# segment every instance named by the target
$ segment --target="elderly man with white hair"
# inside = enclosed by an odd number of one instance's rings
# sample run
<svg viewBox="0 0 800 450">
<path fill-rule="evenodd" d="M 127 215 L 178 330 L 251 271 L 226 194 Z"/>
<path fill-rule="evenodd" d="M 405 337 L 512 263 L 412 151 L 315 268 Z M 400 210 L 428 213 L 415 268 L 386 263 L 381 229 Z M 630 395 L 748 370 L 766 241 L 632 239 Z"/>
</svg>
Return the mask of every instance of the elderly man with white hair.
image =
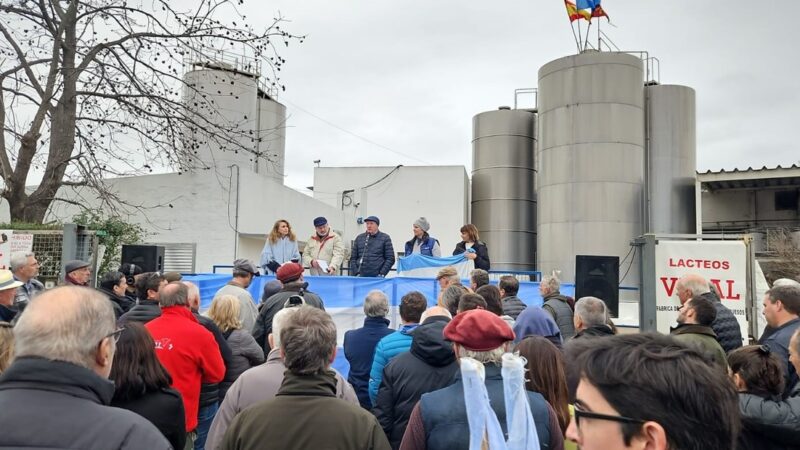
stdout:
<svg viewBox="0 0 800 450">
<path fill-rule="evenodd" d="M 21 282 L 22 286 L 17 289 L 14 300 L 14 304 L 19 311 L 23 310 L 31 299 L 45 290 L 44 285 L 34 277 L 38 277 L 40 265 L 33 252 L 13 252 L 10 257 L 10 269 L 15 279 Z"/>
<path fill-rule="evenodd" d="M 565 341 L 571 338 L 575 335 L 576 331 L 573 324 L 573 310 L 570 304 L 570 299 L 560 293 L 560 280 L 554 275 L 547 275 L 542 278 L 539 287 L 539 291 L 543 298 L 543 304 L 542 308 L 551 315 L 559 328 L 562 337 Z"/>
<path fill-rule="evenodd" d="M 281 333 L 287 320 L 298 311 L 300 307 L 289 307 L 281 310 L 274 316 L 272 332 L 268 336 L 272 348 L 265 363 L 244 372 L 230 387 L 211 426 L 206 443 L 206 449 L 215 450 L 219 448 L 226 431 L 237 414 L 255 404 L 274 398 L 278 391 L 283 381 L 286 369 L 281 352 Z M 331 368 L 336 378 L 336 397 L 344 400 L 354 405 L 360 405 L 355 392 L 351 386 L 335 369 Z"/>
<path fill-rule="evenodd" d="M 609 336 L 614 334 L 612 328 L 607 325 L 609 317 L 608 313 L 608 309 L 603 300 L 595 297 L 583 297 L 577 301 L 575 305 L 574 326 L 577 332 L 575 339 L 587 337 Z"/>
<path fill-rule="evenodd" d="M 366 296 L 363 307 L 365 318 L 363 327 L 358 329 L 345 332 L 343 347 L 345 356 L 351 366 L 348 377 L 348 382 L 352 384 L 358 396 L 361 406 L 369 410 L 372 405 L 368 394 L 370 373 L 377 344 L 382 338 L 394 332 L 389 326 L 391 322 L 386 318 L 390 311 L 388 297 L 381 290 L 372 290 Z"/>
<path fill-rule="evenodd" d="M 171 449 L 170 444 L 157 428 L 146 419 L 130 411 L 108 406 L 114 394 L 114 383 L 108 380 L 120 329 L 116 329 L 113 309 L 105 296 L 92 289 L 74 286 L 57 288 L 41 294 L 29 305 L 15 327 L 15 360 L 0 379 L 0 415 L 3 425 L 0 441 L 0 448 L 34 448 Z"/>
</svg>

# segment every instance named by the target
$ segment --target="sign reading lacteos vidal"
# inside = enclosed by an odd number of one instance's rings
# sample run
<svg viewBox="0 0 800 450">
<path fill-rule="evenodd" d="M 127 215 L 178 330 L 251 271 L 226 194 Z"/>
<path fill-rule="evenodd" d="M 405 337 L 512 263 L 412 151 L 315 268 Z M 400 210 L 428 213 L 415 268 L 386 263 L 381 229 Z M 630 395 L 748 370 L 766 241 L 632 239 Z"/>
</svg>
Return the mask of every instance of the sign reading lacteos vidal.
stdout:
<svg viewBox="0 0 800 450">
<path fill-rule="evenodd" d="M 678 279 L 687 274 L 698 274 L 713 283 L 719 293 L 723 304 L 733 312 L 740 324 L 743 338 L 747 338 L 748 333 L 746 315 L 746 275 L 747 251 L 744 241 L 669 241 L 661 240 L 655 247 L 656 291 L 656 322 L 658 332 L 669 333 L 670 327 L 675 326 L 680 304 L 676 289 Z"/>
</svg>

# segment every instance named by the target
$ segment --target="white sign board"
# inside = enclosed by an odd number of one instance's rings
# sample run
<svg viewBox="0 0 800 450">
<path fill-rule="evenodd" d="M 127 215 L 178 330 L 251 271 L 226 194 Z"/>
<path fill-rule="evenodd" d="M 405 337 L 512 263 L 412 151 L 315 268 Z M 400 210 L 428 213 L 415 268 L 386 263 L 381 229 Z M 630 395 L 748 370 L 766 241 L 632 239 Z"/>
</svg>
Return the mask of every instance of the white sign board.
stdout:
<svg viewBox="0 0 800 450">
<path fill-rule="evenodd" d="M 14 234 L 12 230 L 0 230 L 0 269 L 8 269 L 10 265 L 10 258 L 12 253 L 20 251 L 23 252 L 29 252 L 32 250 L 33 240 L 33 234 Z"/>
<path fill-rule="evenodd" d="M 696 274 L 704 277 L 716 286 L 723 304 L 731 310 L 739 322 L 744 340 L 748 335 L 746 315 L 746 277 L 747 251 L 744 241 L 736 241 L 659 241 L 655 247 L 656 299 L 656 324 L 659 332 L 668 334 L 670 327 L 675 326 L 680 305 L 676 287 L 678 279 L 685 275 Z"/>
</svg>

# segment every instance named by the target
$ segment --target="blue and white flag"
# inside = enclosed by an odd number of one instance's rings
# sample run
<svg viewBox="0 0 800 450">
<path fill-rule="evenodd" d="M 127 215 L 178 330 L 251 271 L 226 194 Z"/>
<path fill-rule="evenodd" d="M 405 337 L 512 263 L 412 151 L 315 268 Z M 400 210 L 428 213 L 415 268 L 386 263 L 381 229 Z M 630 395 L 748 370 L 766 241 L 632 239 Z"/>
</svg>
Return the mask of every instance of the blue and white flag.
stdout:
<svg viewBox="0 0 800 450">
<path fill-rule="evenodd" d="M 462 279 L 468 279 L 470 272 L 474 269 L 474 265 L 473 261 L 465 257 L 464 254 L 447 257 L 430 257 L 417 254 L 413 254 L 408 256 L 400 258 L 397 264 L 397 272 L 399 277 L 435 278 L 439 270 L 445 267 L 450 266 L 454 267 Z"/>
</svg>

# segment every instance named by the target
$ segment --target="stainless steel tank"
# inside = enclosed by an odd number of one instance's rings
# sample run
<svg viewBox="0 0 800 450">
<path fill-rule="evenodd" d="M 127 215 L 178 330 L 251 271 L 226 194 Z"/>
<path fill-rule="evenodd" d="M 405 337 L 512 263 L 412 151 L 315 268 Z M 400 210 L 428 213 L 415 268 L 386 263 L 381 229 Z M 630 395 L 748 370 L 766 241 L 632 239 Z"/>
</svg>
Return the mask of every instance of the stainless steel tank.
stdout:
<svg viewBox="0 0 800 450">
<path fill-rule="evenodd" d="M 696 231 L 695 208 L 696 158 L 696 122 L 695 91 L 690 87 L 674 85 L 652 85 L 645 87 L 646 110 L 647 180 L 646 200 L 649 220 L 646 227 L 650 233 L 694 234 Z"/>
<path fill-rule="evenodd" d="M 512 110 L 507 107 L 494 111 L 480 113 L 473 117 L 473 138 L 472 143 L 473 155 L 471 216 L 472 223 L 478 228 L 482 242 L 486 242 L 489 252 L 492 270 L 534 270 L 536 245 L 536 203 L 534 195 L 534 156 L 536 117 L 534 113 L 526 110 Z"/>
<path fill-rule="evenodd" d="M 537 259 L 539 269 L 544 273 L 559 271 L 562 281 L 575 282 L 575 255 L 604 255 L 621 257 L 620 278 L 628 272 L 621 285 L 637 285 L 639 280 L 638 258 L 624 260 L 631 250 L 629 242 L 643 232 L 643 195 L 645 174 L 643 64 L 639 58 L 626 53 L 592 52 L 560 58 L 544 65 L 539 71 L 539 164 L 538 170 Z"/>
</svg>

